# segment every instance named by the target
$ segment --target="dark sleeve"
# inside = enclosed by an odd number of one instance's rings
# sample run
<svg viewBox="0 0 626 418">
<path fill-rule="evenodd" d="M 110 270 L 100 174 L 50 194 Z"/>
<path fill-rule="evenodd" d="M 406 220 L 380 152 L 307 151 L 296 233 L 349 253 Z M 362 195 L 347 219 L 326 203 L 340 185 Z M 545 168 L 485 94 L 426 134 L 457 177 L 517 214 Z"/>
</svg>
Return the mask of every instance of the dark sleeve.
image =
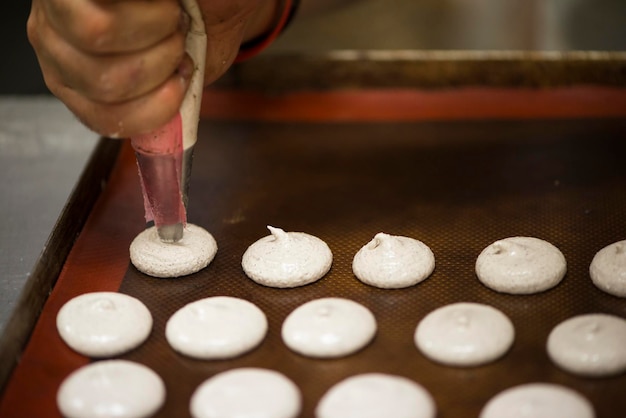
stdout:
<svg viewBox="0 0 626 418">
<path fill-rule="evenodd" d="M 248 59 L 256 55 L 269 46 L 289 25 L 296 13 L 300 2 L 299 0 L 285 0 L 283 4 L 283 9 L 274 27 L 268 32 L 241 45 L 239 52 L 234 62 L 240 62 Z"/>
</svg>

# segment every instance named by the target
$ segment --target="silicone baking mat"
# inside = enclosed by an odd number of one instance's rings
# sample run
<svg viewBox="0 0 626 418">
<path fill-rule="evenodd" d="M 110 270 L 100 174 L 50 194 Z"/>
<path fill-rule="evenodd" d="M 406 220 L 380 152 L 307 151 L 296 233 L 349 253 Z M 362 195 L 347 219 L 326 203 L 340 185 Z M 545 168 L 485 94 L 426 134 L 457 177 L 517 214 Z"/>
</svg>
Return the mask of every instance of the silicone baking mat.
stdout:
<svg viewBox="0 0 626 418">
<path fill-rule="evenodd" d="M 238 367 L 264 367 L 280 371 L 297 383 L 303 394 L 303 417 L 311 417 L 318 400 L 331 386 L 346 377 L 365 372 L 383 372 L 409 377 L 424 386 L 434 397 L 440 418 L 475 417 L 490 397 L 511 386 L 531 382 L 555 382 L 578 391 L 592 402 L 599 417 L 624 417 L 626 413 L 626 375 L 593 379 L 576 377 L 555 367 L 545 352 L 546 337 L 556 324 L 579 313 L 603 312 L 626 318 L 626 301 L 599 291 L 591 282 L 587 271 L 594 254 L 606 245 L 626 238 L 626 120 L 522 120 L 510 121 L 333 124 L 202 122 L 195 155 L 190 195 L 189 220 L 213 233 L 220 249 L 211 265 L 197 274 L 177 279 L 156 279 L 144 275 L 128 264 L 128 243 L 142 229 L 141 196 L 131 151 L 124 148 L 110 181 L 70 255 L 21 360 L 4 392 L 0 417 L 58 416 L 54 398 L 61 379 L 88 360 L 70 351 L 59 339 L 53 323 L 57 311 L 69 297 L 89 290 L 118 290 L 141 299 L 154 315 L 154 329 L 146 343 L 122 357 L 146 364 L 163 377 L 167 388 L 167 400 L 157 417 L 188 417 L 190 395 L 201 382 L 219 372 Z M 178 309 L 191 301 L 214 295 L 242 297 L 258 305 L 269 318 L 269 334 L 258 348 L 236 359 L 224 361 L 199 361 L 175 353 L 163 337 L 166 320 Z M 430 362 L 413 346 L 413 333 L 418 322 L 429 312 L 444 305 L 463 301 L 486 303 L 500 309 L 512 319 L 517 333 L 513 347 L 504 357 L 483 367 L 453 368 Z M 324 296 L 346 297 L 367 306 L 378 319 L 378 331 L 373 342 L 358 353 L 341 359 L 323 360 L 307 358 L 289 351 L 280 339 L 281 323 L 290 312 L 304 302 Z M 499 294 L 481 285 L 474 274 L 474 261 L 483 248 L 499 238 L 522 235 L 545 239 L 561 249 L 569 265 L 562 284 L 544 293 L 522 296 Z M 254 283 L 241 271 L 241 255 L 251 243 L 268 234 L 266 224 L 316 235 L 327 242 L 334 254 L 332 270 L 319 282 L 296 289 L 271 289 Z M 424 282 L 408 289 L 382 290 L 360 283 L 351 272 L 352 256 L 378 232 L 415 237 L 430 246 L 436 257 L 436 271 Z"/>
</svg>

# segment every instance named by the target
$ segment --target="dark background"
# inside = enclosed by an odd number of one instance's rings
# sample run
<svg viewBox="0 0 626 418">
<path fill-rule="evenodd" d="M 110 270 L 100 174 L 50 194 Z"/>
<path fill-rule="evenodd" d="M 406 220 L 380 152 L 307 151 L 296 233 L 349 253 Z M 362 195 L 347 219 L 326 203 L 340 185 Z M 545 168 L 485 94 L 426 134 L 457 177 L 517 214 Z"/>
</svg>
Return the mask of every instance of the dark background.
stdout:
<svg viewBox="0 0 626 418">
<path fill-rule="evenodd" d="M 48 92 L 43 80 L 35 55 L 28 41 L 26 33 L 26 23 L 30 9 L 30 0 L 4 0 L 0 6 L 0 53 L 2 57 L 0 67 L 0 94 L 40 94 Z"/>
</svg>

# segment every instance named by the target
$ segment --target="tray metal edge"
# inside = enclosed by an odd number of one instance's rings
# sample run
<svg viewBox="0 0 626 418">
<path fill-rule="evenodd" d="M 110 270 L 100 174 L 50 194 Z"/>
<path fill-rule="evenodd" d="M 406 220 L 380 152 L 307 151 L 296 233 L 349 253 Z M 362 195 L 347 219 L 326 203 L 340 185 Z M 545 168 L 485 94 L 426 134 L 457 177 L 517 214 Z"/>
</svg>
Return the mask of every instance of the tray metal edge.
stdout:
<svg viewBox="0 0 626 418">
<path fill-rule="evenodd" d="M 593 51 L 469 51 L 407 50 L 336 50 L 323 53 L 268 53 L 234 66 L 213 85 L 217 87 L 269 91 L 318 90 L 354 88 L 405 88 L 438 89 L 471 86 L 520 88 L 524 87 L 541 88 L 562 87 L 576 85 L 597 85 L 613 87 L 626 87 L 626 52 Z"/>
<path fill-rule="evenodd" d="M 100 139 L 62 211 L 26 283 L 13 312 L 6 325 L 4 332 L 0 337 L 0 395 L 2 395 L 12 372 L 17 363 L 48 297 L 53 288 L 76 238 L 81 231 L 92 208 L 100 195 L 113 168 L 121 147 L 122 141 L 105 138 Z"/>
</svg>

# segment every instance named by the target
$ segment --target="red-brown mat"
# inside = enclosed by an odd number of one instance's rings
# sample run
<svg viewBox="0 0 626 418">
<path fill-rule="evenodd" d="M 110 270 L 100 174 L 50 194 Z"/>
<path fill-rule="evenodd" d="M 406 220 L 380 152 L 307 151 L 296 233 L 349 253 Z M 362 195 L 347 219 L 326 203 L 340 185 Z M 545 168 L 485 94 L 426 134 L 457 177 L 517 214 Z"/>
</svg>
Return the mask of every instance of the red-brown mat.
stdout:
<svg viewBox="0 0 626 418">
<path fill-rule="evenodd" d="M 304 393 L 304 417 L 310 417 L 318 400 L 333 383 L 356 373 L 377 371 L 405 375 L 423 384 L 434 396 L 441 418 L 474 416 L 491 396 L 512 385 L 539 380 L 559 383 L 574 388 L 592 401 L 600 417 L 623 417 L 626 413 L 626 375 L 601 379 L 584 379 L 564 373 L 549 362 L 543 345 L 551 328 L 562 320 L 579 313 L 600 311 L 626 317 L 626 301 L 603 293 L 590 284 L 588 265 L 597 250 L 626 236 L 626 164 L 626 125 L 624 120 L 486 121 L 466 122 L 410 123 L 284 123 L 202 122 L 196 151 L 190 194 L 189 219 L 214 234 L 220 250 L 209 268 L 186 278 L 167 280 L 148 278 L 128 264 L 128 245 L 143 226 L 142 202 L 132 152 L 126 146 L 110 180 L 73 249 L 1 401 L 0 417 L 59 417 L 55 402 L 56 389 L 68 373 L 90 360 L 67 349 L 56 333 L 55 316 L 62 304 L 75 295 L 88 291 L 116 290 L 139 297 L 150 308 L 155 320 L 152 334 L 143 346 L 121 357 L 149 365 L 165 379 L 169 398 L 158 417 L 186 417 L 190 394 L 200 382 L 218 372 L 235 367 L 254 366 L 278 369 L 294 380 Z M 478 301 L 493 305 L 510 316 L 516 327 L 516 342 L 505 358 L 483 367 L 462 369 L 440 366 L 425 359 L 413 346 L 412 335 L 417 322 L 433 308 L 459 301 Z M 217 294 L 238 296 L 256 303 L 267 315 L 271 329 L 261 346 L 242 357 L 227 361 L 196 361 L 174 353 L 164 339 L 165 322 L 176 309 L 193 300 Z M 302 302 L 321 296 L 349 297 L 371 308 L 380 326 L 373 344 L 347 358 L 323 361 L 305 358 L 289 351 L 280 340 L 280 327 L 287 314 Z M 489 243 L 509 235 L 534 235 L 556 244 L 568 259 L 568 272 L 562 284 L 543 294 L 527 296 L 500 295 L 480 285 L 473 272 L 475 257 Z M 323 280 L 301 288 L 284 290 L 261 287 L 246 278 L 239 264 L 246 247 L 267 233 L 266 224 L 312 233 L 327 241 L 334 254 L 333 268 Z M 416 287 L 391 291 L 372 288 L 357 281 L 351 273 L 351 259 L 358 249 L 380 231 L 419 238 L 432 247 L 438 264 L 431 278 Z"/>
</svg>

